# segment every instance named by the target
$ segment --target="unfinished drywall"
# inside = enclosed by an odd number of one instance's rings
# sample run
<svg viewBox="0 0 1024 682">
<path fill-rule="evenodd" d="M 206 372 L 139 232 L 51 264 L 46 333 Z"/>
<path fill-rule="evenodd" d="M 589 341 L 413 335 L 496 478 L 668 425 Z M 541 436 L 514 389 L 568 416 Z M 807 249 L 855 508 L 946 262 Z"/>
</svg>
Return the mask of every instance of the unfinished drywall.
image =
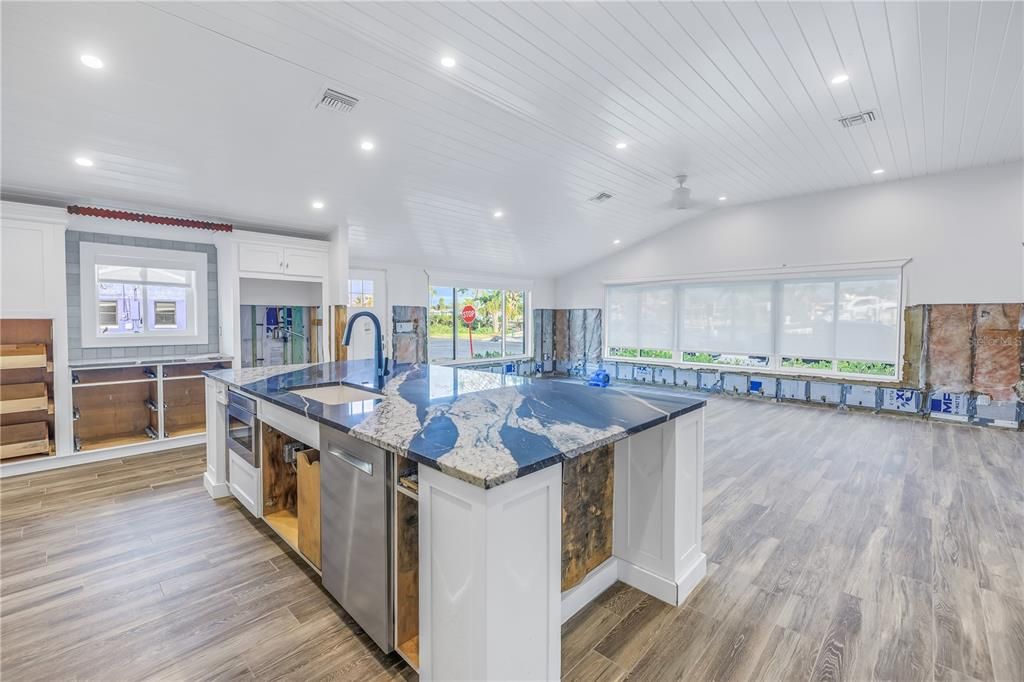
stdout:
<svg viewBox="0 0 1024 682">
<path fill-rule="evenodd" d="M 783 266 L 814 265 L 910 258 L 906 268 L 907 304 L 941 303 L 1018 302 L 1024 299 L 1024 275 L 1021 240 L 1024 223 L 1024 164 L 1014 163 L 827 192 L 710 211 L 597 262 L 555 279 L 555 308 L 604 307 L 604 281 L 640 279 Z"/>
</svg>

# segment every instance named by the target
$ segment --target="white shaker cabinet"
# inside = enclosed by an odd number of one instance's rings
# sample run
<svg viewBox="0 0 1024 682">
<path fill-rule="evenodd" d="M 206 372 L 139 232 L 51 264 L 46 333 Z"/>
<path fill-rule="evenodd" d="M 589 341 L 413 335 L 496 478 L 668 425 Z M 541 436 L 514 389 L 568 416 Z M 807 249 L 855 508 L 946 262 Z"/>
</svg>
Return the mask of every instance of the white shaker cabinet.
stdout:
<svg viewBox="0 0 1024 682">
<path fill-rule="evenodd" d="M 258 275 L 277 274 L 298 277 L 320 278 L 326 274 L 327 256 L 326 249 L 322 250 L 281 245 L 271 243 L 241 242 L 238 246 L 239 273 Z"/>
</svg>

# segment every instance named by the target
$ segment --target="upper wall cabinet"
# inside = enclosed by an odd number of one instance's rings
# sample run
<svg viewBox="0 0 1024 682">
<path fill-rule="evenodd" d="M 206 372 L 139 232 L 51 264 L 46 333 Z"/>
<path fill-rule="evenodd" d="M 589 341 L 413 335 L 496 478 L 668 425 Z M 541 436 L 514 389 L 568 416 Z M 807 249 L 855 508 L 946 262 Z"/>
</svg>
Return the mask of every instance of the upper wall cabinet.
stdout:
<svg viewBox="0 0 1024 682">
<path fill-rule="evenodd" d="M 246 274 L 261 275 L 286 275 L 292 277 L 301 277 L 320 278 L 326 276 L 327 264 L 327 255 L 326 248 L 321 250 L 291 246 L 276 245 L 271 243 L 242 242 L 238 244 L 239 252 L 239 271 Z"/>
<path fill-rule="evenodd" d="M 2 222 L 0 226 L 0 318 L 51 318 L 62 313 L 64 286 L 64 231 L 68 217 L 64 210 L 4 202 Z"/>
</svg>

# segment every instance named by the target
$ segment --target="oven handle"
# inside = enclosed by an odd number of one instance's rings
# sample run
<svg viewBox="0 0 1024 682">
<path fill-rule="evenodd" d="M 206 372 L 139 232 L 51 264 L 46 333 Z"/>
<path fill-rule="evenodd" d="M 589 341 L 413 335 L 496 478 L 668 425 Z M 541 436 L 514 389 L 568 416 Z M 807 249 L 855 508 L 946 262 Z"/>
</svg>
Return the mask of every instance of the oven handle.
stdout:
<svg viewBox="0 0 1024 682">
<path fill-rule="evenodd" d="M 256 421 L 256 415 L 235 405 L 229 405 L 227 407 L 227 413 L 229 417 L 234 417 L 248 426 L 254 429 Z"/>
</svg>

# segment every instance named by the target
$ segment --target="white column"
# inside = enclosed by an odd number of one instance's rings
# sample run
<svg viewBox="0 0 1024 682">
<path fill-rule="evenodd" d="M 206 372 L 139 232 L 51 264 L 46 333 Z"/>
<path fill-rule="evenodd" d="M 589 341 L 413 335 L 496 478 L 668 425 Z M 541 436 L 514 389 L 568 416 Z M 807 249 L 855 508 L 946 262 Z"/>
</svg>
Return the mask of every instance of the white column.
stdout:
<svg viewBox="0 0 1024 682">
<path fill-rule="evenodd" d="M 642 432 L 616 444 L 615 457 L 613 554 L 619 559 L 618 574 L 620 580 L 673 605 L 679 605 L 706 573 L 706 555 L 702 552 L 701 539 L 703 460 L 703 409 L 699 409 L 658 427 Z"/>
<path fill-rule="evenodd" d="M 561 465 L 552 466 L 486 491 L 423 465 L 419 466 L 420 562 L 420 674 L 421 680 L 556 680 L 560 678 Z"/>
<path fill-rule="evenodd" d="M 226 385 L 206 377 L 205 384 L 206 429 L 207 453 L 207 470 L 204 476 L 204 485 L 211 497 L 217 498 L 231 495 L 227 483 L 227 470 L 228 464 L 225 440 L 227 426 L 225 409 L 226 399 Z"/>
</svg>

